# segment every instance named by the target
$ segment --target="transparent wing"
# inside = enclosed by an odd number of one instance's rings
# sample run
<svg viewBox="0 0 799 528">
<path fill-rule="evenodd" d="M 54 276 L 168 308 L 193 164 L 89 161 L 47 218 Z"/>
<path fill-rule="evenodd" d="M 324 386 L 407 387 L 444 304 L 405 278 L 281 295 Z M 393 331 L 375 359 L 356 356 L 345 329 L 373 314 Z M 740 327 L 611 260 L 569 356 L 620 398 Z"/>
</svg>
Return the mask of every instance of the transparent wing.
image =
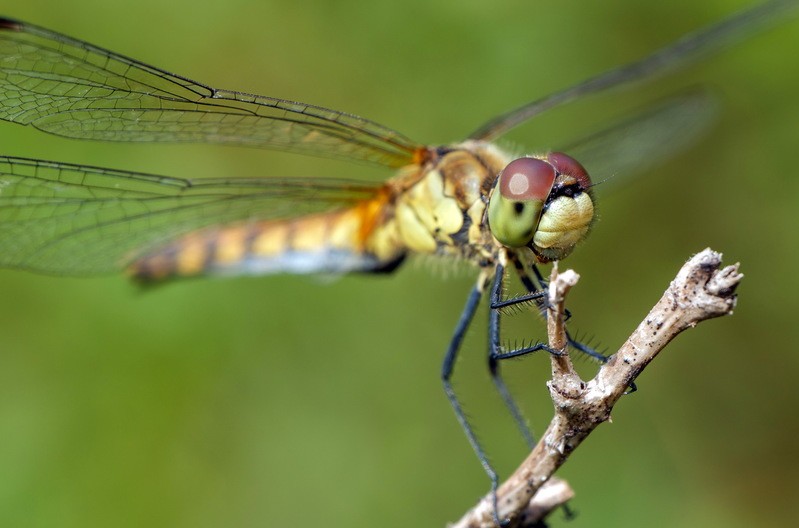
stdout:
<svg viewBox="0 0 799 528">
<path fill-rule="evenodd" d="M 393 130 L 360 117 L 317 106 L 280 99 L 212 88 L 66 36 L 23 22 L 0 18 L 0 119 L 33 126 L 46 132 L 72 138 L 118 141 L 165 142 L 202 142 L 271 148 L 308 154 L 359 160 L 395 167 L 411 164 L 419 145 Z"/>
<path fill-rule="evenodd" d="M 585 166 L 595 184 L 610 178 L 624 177 L 641 172 L 660 163 L 695 144 L 711 127 L 718 113 L 719 107 L 717 100 L 707 91 L 697 89 L 677 95 L 653 105 L 631 118 L 616 123 L 607 128 L 578 140 L 571 144 L 558 149 L 572 156 Z"/>
<path fill-rule="evenodd" d="M 771 0 L 731 16 L 714 25 L 686 35 L 669 45 L 638 61 L 613 69 L 556 93 L 533 101 L 490 120 L 470 135 L 470 139 L 490 141 L 528 120 L 552 108 L 586 96 L 635 82 L 654 79 L 676 68 L 683 67 L 700 57 L 743 39 L 754 32 L 774 24 L 796 13 L 799 4 L 798 0 Z"/>
<path fill-rule="evenodd" d="M 252 221 L 284 218 L 345 205 L 372 196 L 377 187 L 344 181 L 299 179 L 281 180 L 251 178 L 190 180 L 22 158 L 0 157 L 0 267 L 25 269 L 54 274 L 87 275 L 119 271 L 138 255 L 188 232 L 210 226 L 246 220 Z"/>
</svg>

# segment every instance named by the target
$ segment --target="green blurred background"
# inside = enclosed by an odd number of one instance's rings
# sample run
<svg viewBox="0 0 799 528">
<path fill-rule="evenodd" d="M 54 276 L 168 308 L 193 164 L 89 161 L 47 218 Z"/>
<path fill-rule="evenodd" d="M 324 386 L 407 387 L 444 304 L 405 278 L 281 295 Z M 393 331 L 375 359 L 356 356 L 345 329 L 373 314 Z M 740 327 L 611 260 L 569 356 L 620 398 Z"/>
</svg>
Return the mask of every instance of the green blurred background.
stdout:
<svg viewBox="0 0 799 528">
<path fill-rule="evenodd" d="M 59 279 L 15 271 L 0 271 L 0 527 L 96 527 L 415 526 L 440 526 L 457 519 L 489 486 L 439 387 L 440 362 L 474 274 L 436 261 L 408 264 L 392 277 L 279 277 L 189 281 L 141 293 L 122 278 Z M 723 252 L 728 263 L 740 261 L 745 275 L 735 316 L 708 322 L 680 337 L 639 379 L 640 392 L 619 402 L 612 424 L 600 427 L 560 472 L 576 489 L 576 521 L 553 517 L 554 526 L 772 526 L 793 524 L 799 516 L 797 456 L 797 242 L 799 115 L 799 23 L 791 22 L 653 85 L 591 99 L 547 115 L 509 135 L 506 144 L 541 149 L 563 143 L 636 106 L 690 84 L 709 83 L 720 92 L 724 106 L 718 125 L 695 149 L 627 184 L 600 190 L 600 218 L 588 242 L 566 262 L 583 276 L 570 301 L 574 327 L 611 349 L 618 346 L 646 313 L 686 258 L 707 246 Z M 51 28 L 216 86 L 311 102 L 373 118 L 425 143 L 456 141 L 494 114 L 649 52 L 685 33 L 752 3 L 738 0 L 650 2 L 477 1 L 437 2 L 159 1 L 31 0 L 4 7 L 5 14 Z M 205 146 L 99 144 L 54 138 L 14 124 L 0 124 L 1 153 L 184 176 L 388 176 L 368 167 L 261 151 Z M 456 383 L 496 465 L 506 475 L 525 454 L 524 446 L 486 377 L 484 315 L 481 311 L 458 366 Z M 549 361 L 542 355 L 508 365 L 504 371 L 537 431 L 542 431 L 552 413 L 545 388 Z M 512 337 L 541 338 L 543 325 L 525 314 L 512 323 Z"/>
</svg>

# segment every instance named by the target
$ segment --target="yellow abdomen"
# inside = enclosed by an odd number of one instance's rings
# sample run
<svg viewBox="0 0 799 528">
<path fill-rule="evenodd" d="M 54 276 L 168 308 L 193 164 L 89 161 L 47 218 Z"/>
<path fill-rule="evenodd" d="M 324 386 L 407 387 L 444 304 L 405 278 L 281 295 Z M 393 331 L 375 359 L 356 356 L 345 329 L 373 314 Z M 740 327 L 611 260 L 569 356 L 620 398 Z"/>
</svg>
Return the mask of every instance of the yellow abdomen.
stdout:
<svg viewBox="0 0 799 528">
<path fill-rule="evenodd" d="M 255 221 L 201 230 L 187 234 L 173 242 L 135 260 L 129 267 L 129 272 L 136 280 L 153 281 L 171 278 L 204 275 L 226 275 L 286 273 L 342 273 L 358 271 L 378 271 L 391 269 L 401 261 L 405 254 L 404 246 L 393 233 L 393 222 L 386 222 L 388 218 L 386 193 L 381 193 L 372 199 L 359 202 L 348 208 L 284 220 Z"/>
</svg>

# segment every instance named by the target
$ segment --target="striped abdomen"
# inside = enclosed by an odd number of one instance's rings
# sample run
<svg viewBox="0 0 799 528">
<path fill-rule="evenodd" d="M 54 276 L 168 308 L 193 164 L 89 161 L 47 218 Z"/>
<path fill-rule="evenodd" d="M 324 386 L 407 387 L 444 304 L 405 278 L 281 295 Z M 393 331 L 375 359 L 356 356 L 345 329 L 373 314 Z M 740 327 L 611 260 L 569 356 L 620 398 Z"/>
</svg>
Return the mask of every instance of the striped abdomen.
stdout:
<svg viewBox="0 0 799 528">
<path fill-rule="evenodd" d="M 397 244 L 389 229 L 381 230 L 386 214 L 386 198 L 379 196 L 374 199 L 360 202 L 350 208 L 315 214 L 284 220 L 250 222 L 201 230 L 188 234 L 161 248 L 134 261 L 129 267 L 129 272 L 136 280 L 149 281 L 203 275 L 229 275 L 285 273 L 341 273 L 359 271 L 381 271 L 393 269 L 403 259 L 405 251 L 401 244 Z"/>
</svg>

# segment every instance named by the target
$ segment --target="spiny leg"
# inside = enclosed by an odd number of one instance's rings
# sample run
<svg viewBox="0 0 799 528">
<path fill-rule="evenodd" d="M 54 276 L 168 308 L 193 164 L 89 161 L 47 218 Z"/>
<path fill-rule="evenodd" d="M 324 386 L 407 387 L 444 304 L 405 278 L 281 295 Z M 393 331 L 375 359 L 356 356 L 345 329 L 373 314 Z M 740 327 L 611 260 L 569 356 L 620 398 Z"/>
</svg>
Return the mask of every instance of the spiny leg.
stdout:
<svg viewBox="0 0 799 528">
<path fill-rule="evenodd" d="M 510 394 L 499 372 L 499 361 L 522 356 L 541 350 L 545 350 L 551 353 L 560 353 L 541 343 L 505 352 L 500 352 L 500 309 L 504 306 L 508 306 L 531 300 L 537 300 L 546 296 L 546 291 L 533 291 L 521 298 L 505 301 L 501 299 L 504 270 L 504 265 L 498 264 L 495 271 L 490 294 L 489 319 L 489 356 L 488 361 L 491 377 L 501 396 L 530 448 L 534 447 L 535 441 L 527 425 L 521 412 Z M 482 273 L 477 283 L 471 291 L 457 324 L 442 365 L 441 376 L 445 392 L 458 420 L 490 481 L 494 521 L 501 527 L 505 524 L 498 516 L 497 491 L 499 482 L 498 475 L 490 462 L 465 414 L 451 383 L 455 363 L 467 330 L 479 305 L 488 278 Z"/>
<path fill-rule="evenodd" d="M 499 360 L 502 355 L 500 341 L 500 308 L 507 305 L 501 300 L 504 274 L 504 268 L 500 263 L 497 267 L 490 294 L 489 319 L 489 344 L 488 365 L 491 378 L 507 408 L 510 412 L 529 448 L 532 449 L 535 445 L 535 439 L 521 411 L 509 391 L 499 371 Z"/>
<path fill-rule="evenodd" d="M 515 253 L 509 256 L 523 285 L 528 291 L 528 295 L 509 300 L 504 302 L 504 306 L 517 302 L 526 302 L 531 299 L 540 298 L 540 301 L 536 301 L 536 305 L 541 313 L 546 318 L 547 314 L 546 309 L 546 295 L 540 295 L 542 291 L 546 292 L 548 288 L 548 282 L 542 275 L 536 266 L 532 265 L 528 271 Z M 602 363 L 606 363 L 609 358 L 593 348 L 573 338 L 568 331 L 566 333 L 568 344 L 574 349 Z M 568 310 L 565 315 L 567 320 L 572 316 Z M 535 278 L 530 275 L 531 271 Z"/>
<path fill-rule="evenodd" d="M 445 392 L 453 408 L 457 419 L 465 433 L 483 468 L 491 480 L 491 489 L 494 520 L 498 526 L 503 526 L 503 522 L 499 518 L 496 492 L 499 484 L 498 476 L 481 446 L 473 429 L 468 421 L 451 383 L 451 379 L 456 359 L 466 332 L 479 305 L 486 282 L 486 278 L 482 273 L 477 283 L 471 291 L 456 327 L 453 337 L 450 343 L 443 362 L 441 375 Z"/>
<path fill-rule="evenodd" d="M 528 271 L 515 253 L 513 253 L 508 256 L 513 263 L 521 282 L 528 291 L 528 294 L 496 303 L 496 307 L 504 307 L 537 299 L 543 299 L 535 302 L 545 319 L 547 315 L 546 308 L 546 300 L 545 295 L 548 288 L 548 282 L 542 275 L 535 264 L 531 266 L 531 270 L 535 277 L 536 284 Z M 608 361 L 608 357 L 594 349 L 594 348 L 579 341 L 571 336 L 567 329 L 566 334 L 568 344 L 574 349 L 604 364 Z M 636 383 L 631 383 L 628 390 L 625 394 L 629 394 L 638 390 Z M 566 310 L 565 316 L 567 321 L 571 316 L 570 311 Z"/>
<path fill-rule="evenodd" d="M 560 353 L 541 343 L 504 352 L 501 351 L 500 338 L 500 322 L 501 308 L 521 302 L 527 302 L 540 299 L 546 295 L 546 291 L 538 292 L 532 292 L 523 299 L 502 300 L 502 288 L 505 270 L 503 265 L 499 264 L 496 269 L 489 297 L 489 345 L 488 364 L 491 377 L 500 395 L 531 450 L 535 447 L 535 439 L 521 411 L 509 391 L 500 373 L 499 362 L 504 359 L 519 357 L 541 350 L 545 350 L 551 353 Z M 495 521 L 498 521 L 496 487 L 492 487 L 492 495 L 495 512 Z"/>
</svg>

